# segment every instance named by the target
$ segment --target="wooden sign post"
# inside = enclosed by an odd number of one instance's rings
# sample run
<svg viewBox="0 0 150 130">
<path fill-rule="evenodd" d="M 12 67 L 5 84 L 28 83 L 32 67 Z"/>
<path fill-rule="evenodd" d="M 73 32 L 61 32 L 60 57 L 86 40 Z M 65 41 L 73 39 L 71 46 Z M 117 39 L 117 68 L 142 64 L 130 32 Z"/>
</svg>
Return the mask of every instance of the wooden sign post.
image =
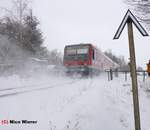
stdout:
<svg viewBox="0 0 150 130">
<path fill-rule="evenodd" d="M 134 114 L 135 126 L 135 130 L 141 130 L 140 119 L 139 101 L 138 94 L 138 86 L 137 82 L 136 65 L 136 61 L 135 52 L 134 43 L 133 30 L 132 23 L 134 23 L 134 24 L 141 33 L 144 36 L 148 36 L 148 34 L 141 25 L 135 17 L 131 12 L 132 11 L 128 10 L 121 23 L 114 37 L 114 39 L 118 39 L 120 36 L 127 22 L 128 32 L 129 47 L 130 57 L 130 64 L 131 62 L 130 66 L 132 82 L 133 101 L 134 109 Z"/>
</svg>

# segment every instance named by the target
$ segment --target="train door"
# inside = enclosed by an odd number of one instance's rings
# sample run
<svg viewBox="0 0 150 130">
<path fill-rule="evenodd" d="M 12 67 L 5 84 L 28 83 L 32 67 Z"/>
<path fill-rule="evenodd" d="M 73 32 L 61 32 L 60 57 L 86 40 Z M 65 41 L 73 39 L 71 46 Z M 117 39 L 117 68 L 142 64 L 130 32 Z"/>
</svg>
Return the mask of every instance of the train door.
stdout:
<svg viewBox="0 0 150 130">
<path fill-rule="evenodd" d="M 93 48 L 92 51 L 92 61 L 94 62 L 92 62 L 95 67 L 96 64 L 96 57 L 97 59 L 96 53 L 96 49 Z"/>
</svg>

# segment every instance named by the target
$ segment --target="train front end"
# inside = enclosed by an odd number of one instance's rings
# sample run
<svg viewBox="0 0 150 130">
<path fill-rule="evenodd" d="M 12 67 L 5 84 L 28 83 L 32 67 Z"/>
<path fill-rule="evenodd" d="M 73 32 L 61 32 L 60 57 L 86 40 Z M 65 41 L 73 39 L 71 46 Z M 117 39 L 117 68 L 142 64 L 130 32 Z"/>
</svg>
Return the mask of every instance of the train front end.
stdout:
<svg viewBox="0 0 150 130">
<path fill-rule="evenodd" d="M 76 73 L 89 74 L 89 66 L 92 64 L 90 59 L 91 59 L 90 55 L 91 51 L 91 45 L 89 44 L 80 44 L 76 45 L 71 45 L 65 46 L 64 53 L 64 57 L 63 61 L 64 65 L 66 68 L 66 72 L 69 73 Z"/>
</svg>

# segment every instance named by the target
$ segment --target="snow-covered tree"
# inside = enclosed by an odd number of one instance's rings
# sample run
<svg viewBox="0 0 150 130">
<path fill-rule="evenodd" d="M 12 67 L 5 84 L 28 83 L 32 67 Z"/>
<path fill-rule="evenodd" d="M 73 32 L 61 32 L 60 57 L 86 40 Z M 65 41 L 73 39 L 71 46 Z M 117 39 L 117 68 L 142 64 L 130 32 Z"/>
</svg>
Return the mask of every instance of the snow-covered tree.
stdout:
<svg viewBox="0 0 150 130">
<path fill-rule="evenodd" d="M 22 44 L 26 47 L 32 51 L 36 53 L 39 49 L 42 49 L 41 46 L 43 43 L 43 36 L 41 30 L 38 28 L 39 22 L 36 17 L 32 15 L 32 11 L 31 10 L 30 15 L 27 15 L 24 19 L 24 28 L 22 32 Z"/>
<path fill-rule="evenodd" d="M 41 45 L 43 44 L 43 36 L 41 31 L 38 27 L 39 23 L 38 19 L 32 14 L 32 10 L 33 9 L 29 8 L 29 1 L 27 0 L 13 0 L 14 10 L 15 11 L 11 11 L 13 12 L 7 10 L 7 12 L 11 13 L 11 15 L 8 15 L 8 14 L 1 19 L 0 26 L 0 34 L 6 35 L 10 37 L 9 38 L 15 39 L 21 47 L 29 51 L 34 54 L 36 54 L 37 51 L 42 49 Z"/>
<path fill-rule="evenodd" d="M 0 21 L 0 64 L 9 64 L 17 68 L 19 68 L 18 66 L 22 67 L 23 66 L 29 69 L 30 67 L 34 70 L 35 64 L 40 66 L 41 64 L 45 65 L 49 64 L 60 65 L 62 64 L 62 55 L 56 50 L 48 51 L 46 47 L 43 46 L 43 41 L 44 41 L 42 32 L 38 26 L 40 23 L 37 18 L 37 17 L 33 15 L 32 10 L 33 9 L 29 8 L 27 0 L 13 0 L 14 8 L 15 6 L 15 11 L 7 11 L 12 15 L 5 15 Z M 30 65 L 31 62 L 35 62 L 31 64 Z"/>
</svg>

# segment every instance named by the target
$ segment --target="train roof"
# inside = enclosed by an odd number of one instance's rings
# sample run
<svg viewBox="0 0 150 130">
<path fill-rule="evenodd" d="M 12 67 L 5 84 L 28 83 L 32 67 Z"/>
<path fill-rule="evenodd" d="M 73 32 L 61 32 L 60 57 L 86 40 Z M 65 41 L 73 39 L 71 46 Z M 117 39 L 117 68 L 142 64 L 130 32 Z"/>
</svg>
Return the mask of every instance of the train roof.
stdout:
<svg viewBox="0 0 150 130">
<path fill-rule="evenodd" d="M 90 43 L 82 43 L 78 44 L 67 45 L 64 47 L 66 47 L 79 46 L 94 46 Z"/>
<path fill-rule="evenodd" d="M 102 52 L 102 54 L 107 60 L 113 64 L 115 68 L 118 68 L 119 66 L 120 65 L 115 62 L 110 58 Z"/>
</svg>

